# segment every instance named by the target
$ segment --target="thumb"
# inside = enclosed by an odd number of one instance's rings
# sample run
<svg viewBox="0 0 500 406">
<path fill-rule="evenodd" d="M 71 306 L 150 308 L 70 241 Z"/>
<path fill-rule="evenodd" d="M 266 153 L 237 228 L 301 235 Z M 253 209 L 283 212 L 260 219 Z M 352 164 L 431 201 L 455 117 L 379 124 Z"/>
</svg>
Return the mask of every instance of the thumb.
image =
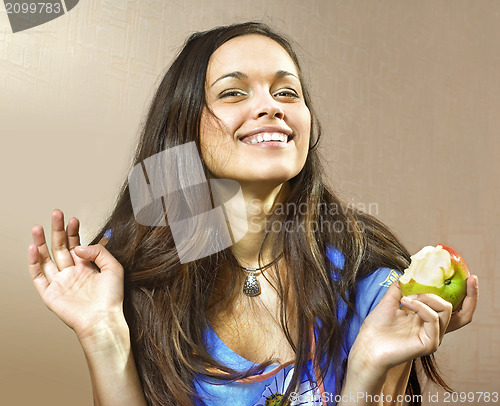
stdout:
<svg viewBox="0 0 500 406">
<path fill-rule="evenodd" d="M 385 294 L 382 300 L 397 302 L 399 305 L 402 296 L 398 281 L 395 281 L 390 285 Z"/>
<path fill-rule="evenodd" d="M 74 252 L 77 256 L 81 258 L 89 261 L 93 261 L 99 268 L 101 272 L 123 270 L 122 265 L 114 257 L 104 246 L 100 244 L 88 246 L 78 246 L 74 248 Z"/>
</svg>

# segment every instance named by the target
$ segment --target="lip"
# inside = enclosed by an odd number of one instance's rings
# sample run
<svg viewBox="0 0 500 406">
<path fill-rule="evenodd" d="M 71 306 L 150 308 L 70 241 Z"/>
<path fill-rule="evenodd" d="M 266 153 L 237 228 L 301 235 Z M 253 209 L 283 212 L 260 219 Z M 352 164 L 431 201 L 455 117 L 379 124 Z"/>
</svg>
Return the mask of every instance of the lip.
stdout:
<svg viewBox="0 0 500 406">
<path fill-rule="evenodd" d="M 288 136 L 288 142 L 293 139 L 292 131 L 288 128 L 277 126 L 263 126 L 255 129 L 249 132 L 237 137 L 237 139 L 241 141 L 243 138 L 261 133 L 282 133 Z"/>
</svg>

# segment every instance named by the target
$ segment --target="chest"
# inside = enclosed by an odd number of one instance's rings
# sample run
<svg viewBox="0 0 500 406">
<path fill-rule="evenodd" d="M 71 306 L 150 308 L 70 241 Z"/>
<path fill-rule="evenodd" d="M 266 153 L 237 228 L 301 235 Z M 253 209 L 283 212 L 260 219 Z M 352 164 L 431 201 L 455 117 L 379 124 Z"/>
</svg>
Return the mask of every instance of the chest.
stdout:
<svg viewBox="0 0 500 406">
<path fill-rule="evenodd" d="M 288 341 L 284 332 L 280 326 L 274 319 L 262 317 L 257 320 L 254 318 L 237 321 L 227 321 L 223 326 L 219 326 L 214 329 L 218 336 L 227 347 L 235 353 L 248 360 L 255 363 L 260 363 L 272 359 L 279 363 L 295 360 L 295 352 Z M 296 339 L 297 333 L 296 329 L 289 329 L 292 337 Z"/>
<path fill-rule="evenodd" d="M 255 298 L 244 297 L 234 305 L 230 312 L 219 314 L 212 324 L 214 330 L 223 343 L 231 350 L 242 357 L 254 363 L 260 363 L 272 358 L 277 362 L 282 363 L 295 360 L 295 353 L 285 334 L 280 322 L 280 312 L 281 302 L 275 291 L 262 284 L 262 294 Z M 288 298 L 286 310 L 288 329 L 292 341 L 297 345 L 298 330 L 296 320 L 296 308 L 293 298 Z"/>
</svg>

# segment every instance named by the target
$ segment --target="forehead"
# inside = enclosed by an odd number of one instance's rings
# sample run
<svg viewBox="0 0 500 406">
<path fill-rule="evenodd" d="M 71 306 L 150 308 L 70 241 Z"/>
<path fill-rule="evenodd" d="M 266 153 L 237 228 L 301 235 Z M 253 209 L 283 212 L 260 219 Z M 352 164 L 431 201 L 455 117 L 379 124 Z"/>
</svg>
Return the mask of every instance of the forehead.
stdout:
<svg viewBox="0 0 500 406">
<path fill-rule="evenodd" d="M 261 35 L 251 34 L 234 38 L 221 45 L 212 55 L 209 61 L 207 72 L 207 78 L 211 79 L 222 74 L 234 71 L 240 71 L 244 73 L 274 73 L 278 71 L 283 70 L 290 72 L 298 76 L 297 69 L 292 59 L 284 48 L 272 39 Z"/>
</svg>

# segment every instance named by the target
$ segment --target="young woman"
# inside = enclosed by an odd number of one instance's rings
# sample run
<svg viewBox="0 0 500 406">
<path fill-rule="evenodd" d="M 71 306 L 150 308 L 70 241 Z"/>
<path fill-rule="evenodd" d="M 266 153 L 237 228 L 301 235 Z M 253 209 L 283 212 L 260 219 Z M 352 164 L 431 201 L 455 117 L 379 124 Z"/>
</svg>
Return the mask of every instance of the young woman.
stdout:
<svg viewBox="0 0 500 406">
<path fill-rule="evenodd" d="M 55 209 L 52 219 L 52 261 L 42 227 L 34 225 L 28 256 L 31 277 L 44 303 L 75 331 L 87 357 L 96 405 L 195 405 L 376 404 L 379 400 L 403 403 L 401 394 L 420 394 L 414 359 L 421 359 L 424 370 L 433 381 L 445 385 L 437 373 L 432 358 L 445 333 L 470 323 L 477 301 L 477 276 L 469 277 L 467 296 L 460 311 L 452 314 L 451 305 L 433 294 L 402 299 L 396 280 L 409 261 L 409 254 L 395 236 L 375 218 L 346 206 L 324 184 L 317 148 L 320 131 L 297 58 L 288 41 L 261 23 L 244 23 L 193 34 L 168 70 L 154 97 L 135 157 L 134 167 L 173 147 L 195 142 L 206 178 L 238 181 L 245 205 L 240 207 L 249 230 L 226 249 L 182 263 L 169 222 L 143 225 L 137 220 L 129 180 L 125 181 L 112 215 L 90 246 L 80 246 L 78 219 L 70 218 L 65 231 L 63 213 Z M 193 174 L 193 161 L 179 158 L 174 171 L 166 174 L 181 184 L 188 184 Z M 190 207 L 197 204 L 196 191 L 181 188 L 176 194 Z M 193 245 L 212 244 L 218 235 L 208 233 L 208 237 Z M 170 205 L 164 195 L 164 208 Z"/>
</svg>

